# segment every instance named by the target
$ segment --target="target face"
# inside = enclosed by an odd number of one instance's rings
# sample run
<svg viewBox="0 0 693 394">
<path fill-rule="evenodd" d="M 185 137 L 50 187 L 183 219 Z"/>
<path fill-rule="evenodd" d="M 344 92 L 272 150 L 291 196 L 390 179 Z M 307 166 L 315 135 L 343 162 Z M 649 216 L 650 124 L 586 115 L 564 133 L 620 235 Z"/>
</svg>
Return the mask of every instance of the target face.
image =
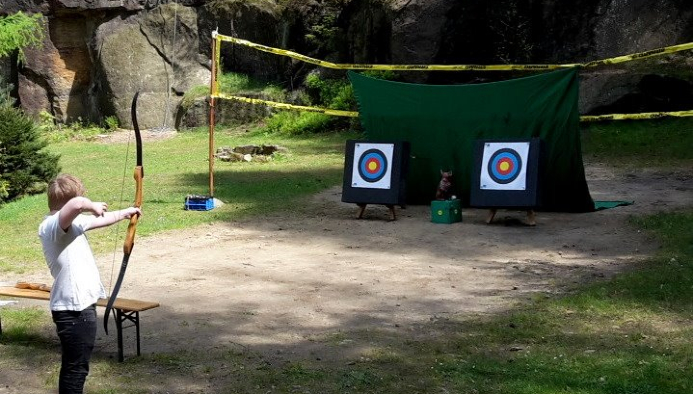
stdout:
<svg viewBox="0 0 693 394">
<path fill-rule="evenodd" d="M 492 179 L 499 184 L 506 184 L 516 180 L 522 168 L 522 159 L 514 149 L 504 148 L 495 152 L 491 157 L 489 161 L 487 170 Z"/>
<path fill-rule="evenodd" d="M 486 143 L 484 146 L 482 169 L 480 176 L 480 185 L 481 189 L 490 190 L 526 190 L 526 184 L 527 170 L 525 165 L 529 152 L 529 142 L 519 142 L 517 143 Z"/>
<path fill-rule="evenodd" d="M 381 151 L 376 149 L 369 149 L 361 155 L 358 164 L 358 171 L 361 178 L 369 182 L 377 182 L 383 178 L 388 168 L 388 161 Z"/>
<path fill-rule="evenodd" d="M 394 148 L 394 144 L 383 144 L 357 143 L 354 147 L 354 162 L 352 174 L 352 187 L 362 188 L 383 189 L 390 189 L 391 185 L 391 164 Z"/>
</svg>

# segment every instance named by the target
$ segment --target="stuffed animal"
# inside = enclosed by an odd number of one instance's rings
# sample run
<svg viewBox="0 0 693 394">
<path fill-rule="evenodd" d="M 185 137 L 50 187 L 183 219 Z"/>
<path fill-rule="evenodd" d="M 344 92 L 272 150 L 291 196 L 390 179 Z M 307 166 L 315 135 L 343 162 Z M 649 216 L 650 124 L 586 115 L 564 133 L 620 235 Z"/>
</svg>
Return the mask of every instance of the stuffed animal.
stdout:
<svg viewBox="0 0 693 394">
<path fill-rule="evenodd" d="M 452 195 L 452 171 L 444 171 L 440 170 L 441 178 L 438 188 L 436 192 L 436 200 L 446 200 L 451 199 Z"/>
</svg>

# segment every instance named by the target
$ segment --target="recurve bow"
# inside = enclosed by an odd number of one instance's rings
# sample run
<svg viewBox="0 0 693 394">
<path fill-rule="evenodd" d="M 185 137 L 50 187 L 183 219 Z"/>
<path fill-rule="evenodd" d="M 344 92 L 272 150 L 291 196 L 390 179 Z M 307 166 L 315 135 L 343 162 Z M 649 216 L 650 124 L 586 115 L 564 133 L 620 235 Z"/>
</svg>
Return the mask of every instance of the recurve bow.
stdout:
<svg viewBox="0 0 693 394">
<path fill-rule="evenodd" d="M 111 295 L 107 303 L 104 318 L 104 330 L 108 335 L 108 319 L 119 291 L 122 284 L 132 250 L 134 245 L 134 241 L 139 215 L 131 215 L 123 248 L 124 253 L 119 274 Z M 143 181 L 144 175 L 142 155 L 142 141 L 140 132 L 137 121 L 136 107 L 139 91 L 133 97 L 131 109 L 131 114 L 136 140 L 136 165 L 134 171 L 134 177 L 136 186 L 135 199 L 133 206 L 138 208 L 142 206 L 143 194 Z"/>
</svg>

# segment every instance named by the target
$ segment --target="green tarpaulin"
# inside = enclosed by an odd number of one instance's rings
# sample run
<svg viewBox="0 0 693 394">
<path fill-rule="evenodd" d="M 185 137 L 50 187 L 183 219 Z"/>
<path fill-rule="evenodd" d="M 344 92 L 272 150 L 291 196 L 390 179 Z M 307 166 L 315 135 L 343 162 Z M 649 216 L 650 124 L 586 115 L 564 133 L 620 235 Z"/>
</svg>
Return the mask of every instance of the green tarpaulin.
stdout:
<svg viewBox="0 0 693 394">
<path fill-rule="evenodd" d="M 410 141 L 411 153 L 407 183 L 407 203 L 412 204 L 429 204 L 434 198 L 441 170 L 453 170 L 455 193 L 468 206 L 473 164 L 473 142 L 478 139 L 541 138 L 546 152 L 541 182 L 542 210 L 568 212 L 586 212 L 595 210 L 585 179 L 580 143 L 578 103 L 578 74 L 576 69 L 567 69 L 508 81 L 480 84 L 443 86 L 402 83 L 371 78 L 354 72 L 348 72 L 358 102 L 360 117 L 369 141 Z"/>
<path fill-rule="evenodd" d="M 621 206 L 626 206 L 634 204 L 634 201 L 594 201 L 595 209 L 596 211 L 600 210 L 609 209 Z"/>
</svg>

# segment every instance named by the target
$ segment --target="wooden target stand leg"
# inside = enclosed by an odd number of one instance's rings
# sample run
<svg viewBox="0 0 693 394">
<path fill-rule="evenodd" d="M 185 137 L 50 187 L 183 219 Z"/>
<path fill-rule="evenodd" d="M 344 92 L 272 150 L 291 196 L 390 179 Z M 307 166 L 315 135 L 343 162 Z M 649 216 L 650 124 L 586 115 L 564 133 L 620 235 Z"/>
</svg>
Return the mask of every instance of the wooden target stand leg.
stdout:
<svg viewBox="0 0 693 394">
<path fill-rule="evenodd" d="M 358 203 L 357 206 L 359 207 L 357 217 L 358 219 L 362 219 L 367 204 L 363 203 Z M 389 210 L 391 216 L 391 220 L 396 220 L 396 214 L 395 212 L 394 205 L 390 204 L 385 204 L 386 206 Z"/>
<path fill-rule="evenodd" d="M 536 224 L 536 214 L 534 210 L 530 209 L 526 211 L 527 213 L 527 219 L 526 224 L 530 226 L 535 226 Z M 497 212 L 497 208 L 492 208 L 494 209 L 490 209 L 486 219 L 486 223 L 489 224 L 492 222 Z"/>
<path fill-rule="evenodd" d="M 497 210 L 498 209 L 490 209 L 485 222 L 488 224 L 490 224 L 493 220 L 496 214 Z"/>
</svg>

